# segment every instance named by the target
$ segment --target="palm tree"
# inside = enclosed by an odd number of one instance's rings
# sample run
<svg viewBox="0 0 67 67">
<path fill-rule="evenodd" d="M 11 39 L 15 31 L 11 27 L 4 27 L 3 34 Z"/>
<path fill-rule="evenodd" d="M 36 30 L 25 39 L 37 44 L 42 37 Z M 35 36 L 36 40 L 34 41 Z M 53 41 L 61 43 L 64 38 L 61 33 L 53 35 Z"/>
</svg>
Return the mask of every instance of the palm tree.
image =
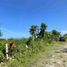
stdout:
<svg viewBox="0 0 67 67">
<path fill-rule="evenodd" d="M 41 23 L 40 29 L 40 33 L 39 34 L 41 38 L 43 38 L 45 33 L 45 31 L 47 27 L 48 26 L 44 23 Z"/>
<path fill-rule="evenodd" d="M 37 30 L 38 26 L 34 25 L 32 25 L 30 29 L 30 31 L 29 31 L 32 36 L 32 37 L 34 41 L 34 37 L 35 38 L 37 34 Z"/>
</svg>

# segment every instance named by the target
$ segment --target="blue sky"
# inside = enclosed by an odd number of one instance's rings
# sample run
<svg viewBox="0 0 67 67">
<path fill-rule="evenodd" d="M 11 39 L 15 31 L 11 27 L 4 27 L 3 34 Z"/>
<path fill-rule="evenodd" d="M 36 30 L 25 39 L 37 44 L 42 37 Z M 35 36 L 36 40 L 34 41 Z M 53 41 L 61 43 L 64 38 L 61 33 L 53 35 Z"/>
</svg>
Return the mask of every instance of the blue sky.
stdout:
<svg viewBox="0 0 67 67">
<path fill-rule="evenodd" d="M 47 30 L 50 31 L 53 29 L 55 29 L 63 33 L 63 34 L 66 33 L 67 33 L 67 0 L 0 0 L 0 23 L 3 34 L 3 37 L 7 38 L 12 37 L 17 38 L 24 37 L 28 37 L 29 35 L 29 29 L 31 25 L 39 25 L 42 23 L 40 22 L 45 22 L 48 26 Z"/>
</svg>

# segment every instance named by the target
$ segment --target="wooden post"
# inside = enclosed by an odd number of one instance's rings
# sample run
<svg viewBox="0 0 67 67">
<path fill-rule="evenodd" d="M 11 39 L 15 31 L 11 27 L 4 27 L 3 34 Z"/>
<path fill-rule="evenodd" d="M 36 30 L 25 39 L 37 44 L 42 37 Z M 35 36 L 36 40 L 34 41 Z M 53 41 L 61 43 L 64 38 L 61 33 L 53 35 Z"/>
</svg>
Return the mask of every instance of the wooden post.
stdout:
<svg viewBox="0 0 67 67">
<path fill-rule="evenodd" d="M 6 59 L 8 60 L 9 59 L 8 54 L 8 44 L 6 44 Z"/>
<path fill-rule="evenodd" d="M 27 48 L 28 48 L 27 44 L 26 47 Z"/>
</svg>

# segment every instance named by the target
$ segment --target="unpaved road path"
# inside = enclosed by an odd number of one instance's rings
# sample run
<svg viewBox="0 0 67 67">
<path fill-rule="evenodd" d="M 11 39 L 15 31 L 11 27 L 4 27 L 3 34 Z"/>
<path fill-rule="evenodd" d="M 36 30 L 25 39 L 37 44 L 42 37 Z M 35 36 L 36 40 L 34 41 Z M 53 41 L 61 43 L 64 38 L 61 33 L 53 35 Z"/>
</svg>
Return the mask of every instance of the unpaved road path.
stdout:
<svg viewBox="0 0 67 67">
<path fill-rule="evenodd" d="M 50 53 L 46 54 L 46 56 L 43 54 L 37 61 L 33 63 L 30 67 L 67 67 L 67 44 L 62 45 L 64 46 L 59 46 L 51 51 Z"/>
</svg>

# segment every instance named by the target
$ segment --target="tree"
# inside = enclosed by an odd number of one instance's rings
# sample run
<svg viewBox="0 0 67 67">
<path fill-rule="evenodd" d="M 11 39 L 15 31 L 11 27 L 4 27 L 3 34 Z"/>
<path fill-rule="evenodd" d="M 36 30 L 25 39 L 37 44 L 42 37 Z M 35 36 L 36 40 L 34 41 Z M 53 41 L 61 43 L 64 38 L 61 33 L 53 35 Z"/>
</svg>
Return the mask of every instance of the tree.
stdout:
<svg viewBox="0 0 67 67">
<path fill-rule="evenodd" d="M 64 37 L 65 36 L 61 36 L 59 40 L 60 41 L 66 41 Z"/>
<path fill-rule="evenodd" d="M 2 35 L 2 33 L 0 29 L 0 38 Z"/>
<path fill-rule="evenodd" d="M 40 30 L 39 36 L 42 38 L 44 37 L 45 31 L 47 27 L 48 26 L 44 23 L 41 23 Z"/>
<path fill-rule="evenodd" d="M 57 41 L 58 41 L 61 35 L 60 32 L 56 31 L 57 30 L 52 30 L 51 34 L 52 32 L 52 40 Z"/>
<path fill-rule="evenodd" d="M 30 31 L 29 31 L 33 38 L 34 41 L 34 37 L 35 38 L 37 34 L 37 30 L 38 26 L 34 25 L 32 25 L 30 29 Z"/>
<path fill-rule="evenodd" d="M 47 41 L 47 42 L 51 43 L 52 41 L 51 35 L 52 36 L 51 32 L 45 32 L 45 38 Z"/>
<path fill-rule="evenodd" d="M 65 35 L 63 36 L 67 42 L 67 34 L 63 34 Z"/>
</svg>

